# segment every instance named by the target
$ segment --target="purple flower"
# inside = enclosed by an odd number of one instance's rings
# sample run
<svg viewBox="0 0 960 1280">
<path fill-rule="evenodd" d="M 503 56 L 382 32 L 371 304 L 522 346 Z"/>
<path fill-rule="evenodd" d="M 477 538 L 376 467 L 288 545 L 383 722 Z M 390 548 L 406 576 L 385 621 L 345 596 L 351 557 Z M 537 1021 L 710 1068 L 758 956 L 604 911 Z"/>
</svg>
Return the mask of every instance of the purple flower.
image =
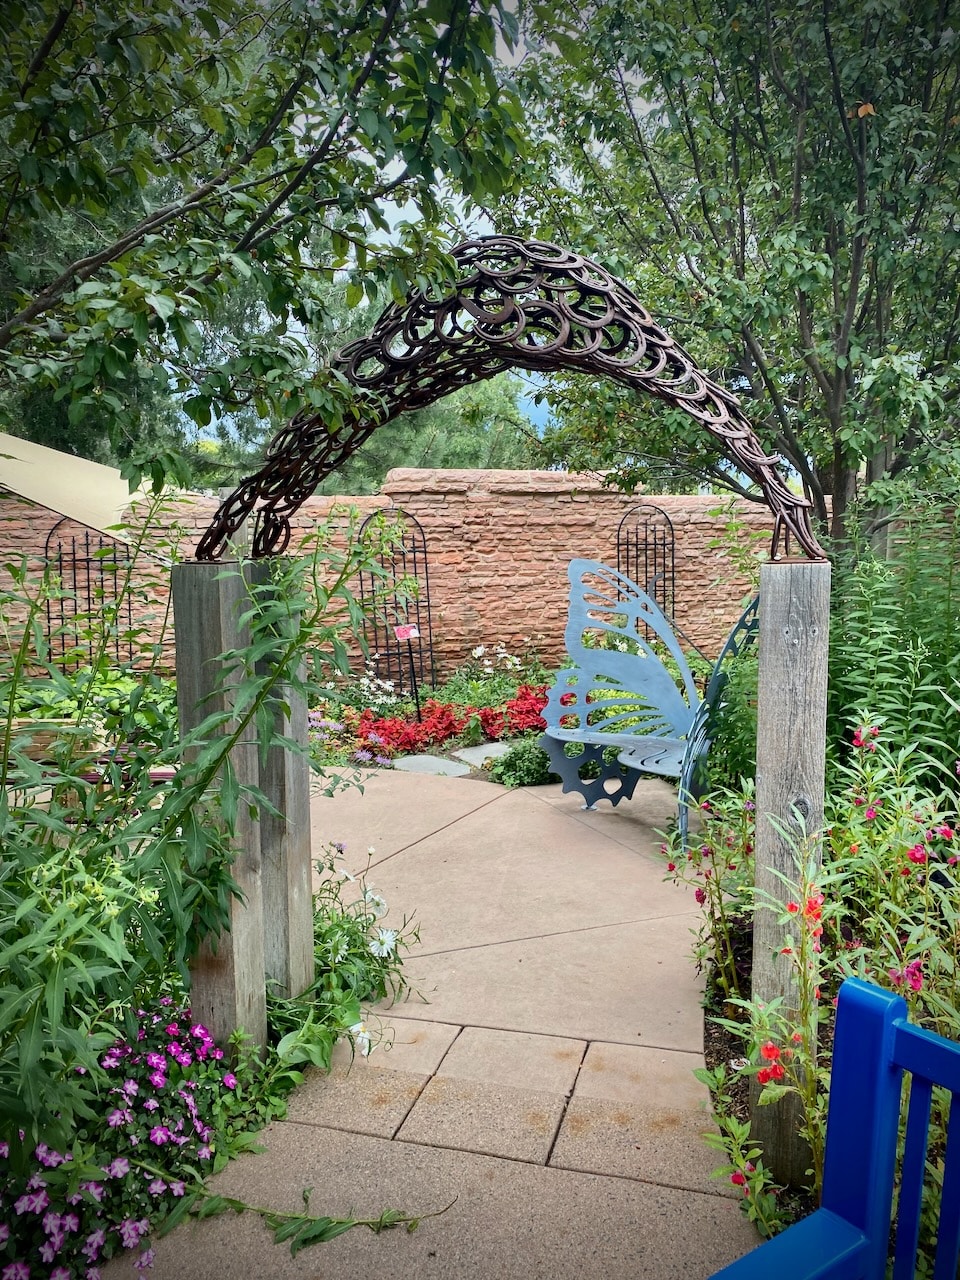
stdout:
<svg viewBox="0 0 960 1280">
<path fill-rule="evenodd" d="M 123 1093 L 129 1098 L 131 1098 L 137 1095 L 139 1091 L 139 1085 L 134 1079 L 127 1079 L 121 1087 Z"/>
<path fill-rule="evenodd" d="M 149 1229 L 149 1219 L 134 1220 L 129 1218 L 121 1222 L 117 1229 L 125 1248 L 132 1248 L 136 1246 L 141 1238 Z"/>
<path fill-rule="evenodd" d="M 50 1280 L 71 1280 L 70 1272 L 64 1266 L 59 1266 L 50 1273 Z"/>
<path fill-rule="evenodd" d="M 139 1271 L 153 1267 L 155 1256 L 155 1252 L 153 1248 L 147 1248 L 134 1263 L 134 1268 Z"/>
<path fill-rule="evenodd" d="M 174 1038 L 179 1036 L 180 1032 L 179 1026 L 176 1022 L 172 1022 L 165 1027 L 165 1033 L 169 1036 Z"/>
<path fill-rule="evenodd" d="M 98 1203 L 102 1201 L 104 1194 L 104 1189 L 101 1184 L 94 1182 L 85 1182 L 80 1184 L 80 1189 L 88 1192 Z"/>
<path fill-rule="evenodd" d="M 108 1115 L 107 1120 L 108 1126 L 114 1128 L 120 1127 L 125 1124 L 132 1122 L 133 1116 L 131 1112 L 127 1109 L 115 1109 Z"/>
<path fill-rule="evenodd" d="M 153 1112 L 157 1110 L 160 1104 L 156 1098 L 150 1097 L 143 1102 L 143 1108 L 149 1112 Z"/>
<path fill-rule="evenodd" d="M 9 1147 L 8 1142 L 4 1141 L 0 1143 L 0 1156 L 7 1158 L 9 1155 Z"/>
<path fill-rule="evenodd" d="M 15 1203 L 13 1208 L 19 1216 L 26 1212 L 41 1213 L 50 1203 L 48 1194 L 44 1188 L 40 1190 L 24 1194 Z"/>
<path fill-rule="evenodd" d="M 109 1165 L 104 1167 L 103 1171 L 107 1177 L 117 1178 L 125 1176 L 129 1171 L 129 1162 L 127 1158 L 122 1156 L 117 1156 Z"/>
<path fill-rule="evenodd" d="M 181 1181 L 176 1180 L 170 1182 L 170 1190 L 172 1195 L 176 1197 L 182 1197 L 185 1192 L 185 1184 Z"/>
<path fill-rule="evenodd" d="M 86 1239 L 81 1251 L 88 1259 L 90 1262 L 94 1262 L 99 1254 L 106 1240 L 106 1233 L 104 1229 L 100 1228 L 91 1233 Z"/>
<path fill-rule="evenodd" d="M 52 1210 L 44 1215 L 42 1223 L 45 1234 L 53 1236 L 61 1232 L 61 1215 Z"/>
<path fill-rule="evenodd" d="M 206 1145 L 199 1147 L 197 1155 L 200 1160 L 207 1160 L 211 1158 L 212 1152 L 210 1147 Z"/>
<path fill-rule="evenodd" d="M 41 1164 L 48 1168 L 54 1168 L 63 1163 L 67 1158 L 57 1152 L 52 1150 L 44 1143 L 39 1143 L 35 1150 L 35 1157 Z"/>
<path fill-rule="evenodd" d="M 29 1266 L 24 1262 L 18 1260 L 7 1265 L 2 1272 L 2 1280 L 29 1280 Z"/>
<path fill-rule="evenodd" d="M 161 1089 L 166 1085 L 166 1077 L 163 1071 L 157 1070 L 149 1075 L 149 1079 L 154 1088 Z"/>
<path fill-rule="evenodd" d="M 0 1244 L 5 1243 L 9 1237 L 10 1232 L 9 1227 L 6 1223 L 0 1223 Z"/>
<path fill-rule="evenodd" d="M 232 1090 L 237 1087 L 237 1078 L 233 1072 L 226 1072 L 223 1077 L 223 1085 L 227 1088 Z"/>
<path fill-rule="evenodd" d="M 167 1188 L 167 1183 L 159 1178 L 154 1178 L 149 1184 L 147 1190 L 152 1195 L 161 1195 Z"/>
<path fill-rule="evenodd" d="M 159 1002 L 161 1006 L 168 1007 L 173 1003 L 172 998 L 168 996 L 165 996 L 160 998 Z"/>
<path fill-rule="evenodd" d="M 68 1233 L 77 1231 L 79 1228 L 79 1218 L 77 1214 L 73 1213 L 67 1213 L 62 1215 L 60 1224 L 63 1231 Z"/>
<path fill-rule="evenodd" d="M 41 1245 L 38 1251 L 42 1260 L 46 1263 L 52 1262 L 58 1251 L 58 1246 L 52 1240 L 48 1240 Z"/>
<path fill-rule="evenodd" d="M 163 1054 L 155 1052 L 151 1052 L 146 1055 L 146 1062 L 149 1067 L 156 1070 L 164 1069 L 166 1065 L 166 1060 Z"/>
<path fill-rule="evenodd" d="M 171 1139 L 172 1135 L 169 1129 L 165 1126 L 156 1126 L 150 1132 L 150 1141 L 159 1146 L 166 1144 Z"/>
</svg>

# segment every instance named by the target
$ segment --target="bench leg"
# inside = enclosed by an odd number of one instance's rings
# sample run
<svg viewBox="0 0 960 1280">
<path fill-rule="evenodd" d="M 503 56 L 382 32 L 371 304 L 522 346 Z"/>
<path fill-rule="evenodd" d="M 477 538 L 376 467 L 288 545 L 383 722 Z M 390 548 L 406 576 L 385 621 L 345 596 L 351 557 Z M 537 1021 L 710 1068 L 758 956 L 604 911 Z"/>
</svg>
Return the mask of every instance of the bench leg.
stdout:
<svg viewBox="0 0 960 1280">
<path fill-rule="evenodd" d="M 584 810 L 594 810 L 598 800 L 606 800 L 615 806 L 623 799 L 631 799 L 640 776 L 636 770 L 625 767 L 617 761 L 607 762 L 604 758 L 605 748 L 592 744 L 575 743 L 569 744 L 546 733 L 541 737 L 540 744 L 550 757 L 550 770 L 561 778 L 563 792 L 579 792 L 584 798 Z M 569 745 L 579 747 L 579 755 L 567 755 L 565 748 Z M 592 776 L 583 778 L 583 771 Z"/>
</svg>

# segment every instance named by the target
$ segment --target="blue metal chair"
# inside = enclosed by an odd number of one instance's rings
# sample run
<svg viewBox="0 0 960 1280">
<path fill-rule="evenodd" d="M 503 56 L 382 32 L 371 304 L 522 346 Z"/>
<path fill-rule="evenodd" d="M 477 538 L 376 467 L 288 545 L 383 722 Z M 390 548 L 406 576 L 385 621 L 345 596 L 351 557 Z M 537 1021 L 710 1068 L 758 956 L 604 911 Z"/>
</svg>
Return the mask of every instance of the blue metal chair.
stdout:
<svg viewBox="0 0 960 1280">
<path fill-rule="evenodd" d="M 945 1153 L 933 1280 L 956 1280 L 960 1255 L 960 1045 L 908 1023 L 904 999 L 853 977 L 840 987 L 829 1102 L 822 1202 L 820 1209 L 716 1274 L 713 1280 L 885 1280 L 891 1254 L 891 1222 L 896 1222 L 892 1258 L 892 1280 L 914 1280 L 922 1203 L 928 1185 L 928 1131 L 933 1087 L 940 1085 L 952 1093 Z M 903 1074 L 910 1076 L 905 1145 L 894 1212 Z"/>
<path fill-rule="evenodd" d="M 631 796 L 642 773 L 679 779 L 679 821 L 682 837 L 686 839 L 689 801 L 696 798 L 698 777 L 709 749 L 713 719 L 722 705 L 727 679 L 726 662 L 754 642 L 758 628 L 758 599 L 753 600 L 732 630 L 712 670 L 703 699 L 669 621 L 653 598 L 625 576 L 596 560 L 574 559 L 567 568 L 570 587 L 565 647 L 572 664 L 560 670 L 543 712 L 547 727 L 540 743 L 550 756 L 550 769 L 561 777 L 564 792 L 579 791 L 589 810 L 602 798 L 614 805 Z M 651 634 L 672 660 L 673 670 L 667 668 L 650 639 Z M 579 748 L 577 755 L 567 755 L 569 747 Z"/>
</svg>

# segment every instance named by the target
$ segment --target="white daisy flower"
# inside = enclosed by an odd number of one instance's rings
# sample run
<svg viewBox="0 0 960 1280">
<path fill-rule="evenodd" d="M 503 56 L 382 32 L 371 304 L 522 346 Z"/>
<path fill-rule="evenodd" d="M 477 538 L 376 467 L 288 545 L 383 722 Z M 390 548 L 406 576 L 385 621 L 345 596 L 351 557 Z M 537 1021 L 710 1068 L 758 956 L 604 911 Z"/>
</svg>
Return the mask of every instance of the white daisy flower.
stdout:
<svg viewBox="0 0 960 1280">
<path fill-rule="evenodd" d="M 389 957 L 394 951 L 398 935 L 396 930 L 388 929 L 379 929 L 376 937 L 370 941 L 369 948 L 372 954 L 379 958 Z"/>
<path fill-rule="evenodd" d="M 369 1055 L 371 1048 L 371 1036 L 363 1021 L 361 1021 L 349 1027 L 349 1033 L 352 1037 L 355 1049 L 361 1056 L 365 1057 Z"/>
<path fill-rule="evenodd" d="M 388 909 L 386 901 L 377 891 L 371 888 L 365 888 L 363 894 L 363 900 L 373 915 L 378 918 L 382 917 L 386 914 Z"/>
</svg>

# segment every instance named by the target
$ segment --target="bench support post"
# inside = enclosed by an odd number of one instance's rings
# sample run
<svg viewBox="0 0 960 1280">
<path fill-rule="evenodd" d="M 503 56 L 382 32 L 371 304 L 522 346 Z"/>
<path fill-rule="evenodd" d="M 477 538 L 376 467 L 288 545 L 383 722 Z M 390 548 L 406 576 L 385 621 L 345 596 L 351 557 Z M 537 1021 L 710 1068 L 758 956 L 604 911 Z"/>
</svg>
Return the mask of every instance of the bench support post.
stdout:
<svg viewBox="0 0 960 1280">
<path fill-rule="evenodd" d="M 789 886 L 798 880 L 795 847 L 801 836 L 796 814 L 800 815 L 807 833 L 818 837 L 823 828 L 826 706 L 831 566 L 827 562 L 785 561 L 767 563 L 761 567 L 756 798 L 756 886 L 759 893 L 784 905 L 793 895 Z M 790 1094 L 770 1106 L 756 1106 L 757 1086 L 751 1101 L 753 1135 L 764 1147 L 764 1162 L 778 1181 L 795 1186 L 805 1185 L 810 1153 L 797 1132 L 801 1100 Z M 787 1016 L 798 1010 L 798 991 L 790 958 L 779 953 L 787 941 L 776 910 L 763 904 L 762 898 L 755 913 L 752 998 L 766 1003 L 780 996 Z M 812 852 L 819 861 L 821 848 L 817 839 Z"/>
</svg>

